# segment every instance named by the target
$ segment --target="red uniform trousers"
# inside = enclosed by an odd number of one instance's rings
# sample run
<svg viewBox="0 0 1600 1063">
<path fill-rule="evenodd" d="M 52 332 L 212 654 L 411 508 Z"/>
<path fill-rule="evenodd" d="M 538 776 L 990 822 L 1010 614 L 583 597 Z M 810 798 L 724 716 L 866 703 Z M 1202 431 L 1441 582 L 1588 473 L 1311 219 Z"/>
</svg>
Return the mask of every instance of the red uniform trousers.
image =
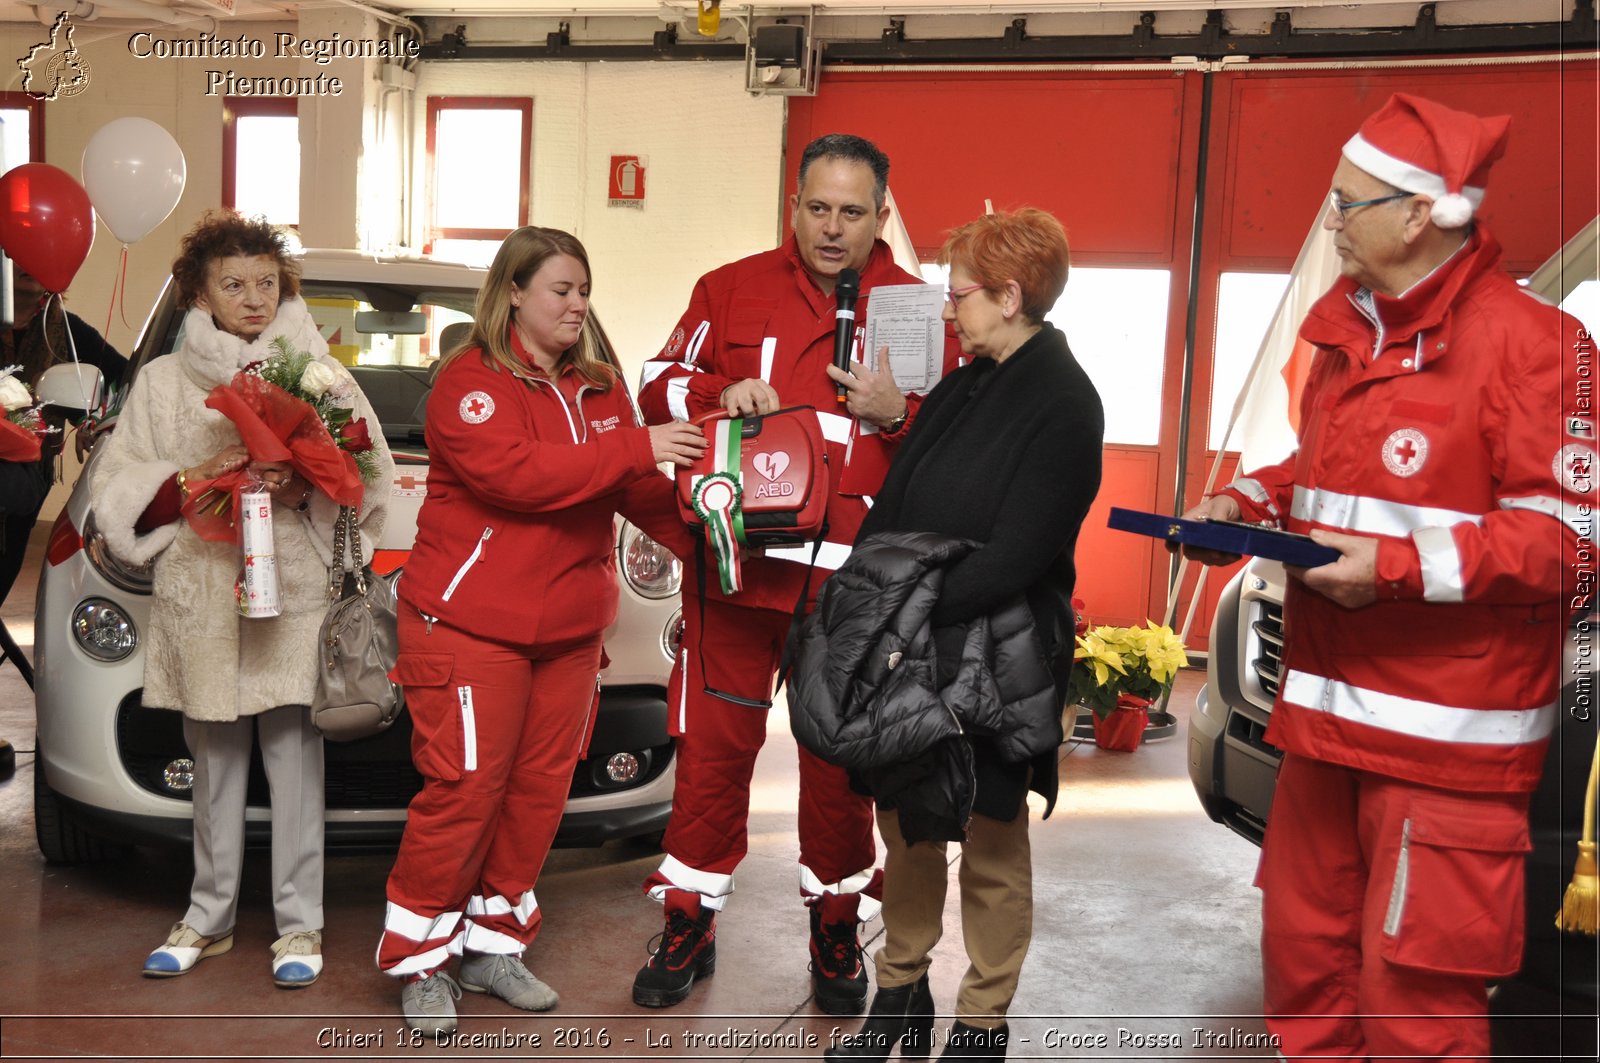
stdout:
<svg viewBox="0 0 1600 1063">
<path fill-rule="evenodd" d="M 733 888 L 733 871 L 747 853 L 750 785 L 756 758 L 766 736 L 768 712 L 706 693 L 708 686 L 751 701 L 769 701 L 792 615 L 780 610 L 744 607 L 718 600 L 706 601 L 702 619 L 700 598 L 687 586 L 683 594 L 684 643 L 670 680 L 669 731 L 676 737 L 676 776 L 672 812 L 662 847 L 668 856 L 644 887 L 658 901 L 671 887 L 697 892 L 704 907 L 720 911 Z M 882 875 L 873 868 L 876 856 L 871 798 L 852 791 L 846 772 L 800 747 L 798 821 L 802 897 L 856 893 L 867 897 L 856 914 L 863 920 L 877 914 Z"/>
<path fill-rule="evenodd" d="M 400 850 L 388 881 L 385 929 L 378 950 L 378 967 L 393 976 L 426 976 L 463 951 L 519 955 L 536 936 L 541 920 L 533 889 L 559 824 L 576 763 L 583 751 L 596 702 L 601 636 L 531 655 L 424 619 L 413 609 L 400 609 L 397 678 L 403 682 L 414 727 L 412 753 L 425 787 L 412 801 Z"/>
<path fill-rule="evenodd" d="M 1489 1060 L 1486 980 L 1516 972 L 1523 950 L 1524 854 L 1529 849 L 1528 794 L 1446 791 L 1288 753 L 1280 769 L 1258 877 L 1264 900 L 1262 946 L 1267 1027 L 1281 1038 L 1281 1054 L 1292 1061 L 1333 1056 L 1357 1060 L 1446 1057 L 1459 1061 Z"/>
</svg>

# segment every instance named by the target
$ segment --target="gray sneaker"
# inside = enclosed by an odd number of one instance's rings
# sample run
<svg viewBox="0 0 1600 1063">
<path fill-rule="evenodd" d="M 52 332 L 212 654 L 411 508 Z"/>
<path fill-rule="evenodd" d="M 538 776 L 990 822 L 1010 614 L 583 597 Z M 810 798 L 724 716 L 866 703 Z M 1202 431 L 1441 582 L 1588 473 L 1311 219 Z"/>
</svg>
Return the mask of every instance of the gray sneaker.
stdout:
<svg viewBox="0 0 1600 1063">
<path fill-rule="evenodd" d="M 531 1011 L 546 1011 L 555 1007 L 559 999 L 555 991 L 532 974 L 526 967 L 518 955 L 471 953 L 464 958 L 460 967 L 460 987 L 472 992 L 491 994 L 520 1009 Z"/>
<path fill-rule="evenodd" d="M 434 1036 L 455 1032 L 458 1024 L 454 1001 L 461 998 L 461 989 L 448 973 L 440 970 L 422 979 L 409 981 L 403 987 L 401 1000 L 404 1017 L 409 1028 Z"/>
</svg>

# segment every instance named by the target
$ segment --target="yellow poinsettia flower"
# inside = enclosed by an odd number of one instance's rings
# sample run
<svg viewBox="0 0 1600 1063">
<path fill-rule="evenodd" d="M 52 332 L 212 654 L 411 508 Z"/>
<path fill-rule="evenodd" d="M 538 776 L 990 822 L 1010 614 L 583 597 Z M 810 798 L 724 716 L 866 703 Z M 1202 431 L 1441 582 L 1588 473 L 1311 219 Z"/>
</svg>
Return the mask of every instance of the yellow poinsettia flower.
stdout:
<svg viewBox="0 0 1600 1063">
<path fill-rule="evenodd" d="M 1109 644 L 1104 633 L 1113 629 L 1099 628 L 1076 638 L 1075 660 L 1088 662 L 1094 673 L 1097 686 L 1105 686 L 1109 679 L 1111 670 L 1126 675 L 1122 654 L 1117 648 Z"/>
<path fill-rule="evenodd" d="M 1188 663 L 1182 642 L 1168 626 L 1155 624 L 1147 619 L 1145 629 L 1141 632 L 1142 650 L 1151 676 L 1157 683 L 1165 685 Z"/>
</svg>

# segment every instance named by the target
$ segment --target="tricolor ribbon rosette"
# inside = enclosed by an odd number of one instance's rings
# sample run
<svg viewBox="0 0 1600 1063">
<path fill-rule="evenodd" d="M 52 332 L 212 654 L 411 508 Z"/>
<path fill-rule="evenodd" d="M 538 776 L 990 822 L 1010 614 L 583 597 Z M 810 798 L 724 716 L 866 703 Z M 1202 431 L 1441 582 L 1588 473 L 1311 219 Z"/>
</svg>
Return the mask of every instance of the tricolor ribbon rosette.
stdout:
<svg viewBox="0 0 1600 1063">
<path fill-rule="evenodd" d="M 742 587 L 739 545 L 742 540 L 742 518 L 740 510 L 742 487 L 737 473 L 718 471 L 699 478 L 691 488 L 691 506 L 704 527 L 706 538 L 715 558 L 721 587 L 724 594 L 736 594 Z"/>
</svg>

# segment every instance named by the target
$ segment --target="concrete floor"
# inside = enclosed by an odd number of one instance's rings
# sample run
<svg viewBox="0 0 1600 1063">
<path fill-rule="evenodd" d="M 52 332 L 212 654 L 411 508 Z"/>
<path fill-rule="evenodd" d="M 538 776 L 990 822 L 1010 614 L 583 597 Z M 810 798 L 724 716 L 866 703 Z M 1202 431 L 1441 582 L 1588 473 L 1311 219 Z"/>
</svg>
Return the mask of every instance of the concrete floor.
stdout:
<svg viewBox="0 0 1600 1063">
<path fill-rule="evenodd" d="M 456 1042 L 416 1045 L 398 1017 L 398 988 L 373 967 L 390 853 L 330 853 L 326 879 L 325 975 L 307 991 L 277 991 L 267 977 L 272 931 L 266 852 L 248 853 L 235 949 L 177 980 L 144 979 L 139 966 L 185 906 L 191 868 L 187 850 L 141 850 L 115 863 L 73 867 L 47 866 L 34 845 L 31 801 L 33 709 L 31 694 L 14 669 L 0 666 L 0 733 L 20 750 L 14 777 L 0 781 L 0 933 L 9 959 L 0 968 L 0 1055 L 8 1058 L 209 1059 L 408 1058 L 415 1055 L 606 1060 L 670 1058 L 710 1060 L 819 1058 L 830 1037 L 857 1025 L 822 1014 L 810 1001 L 806 946 L 807 914 L 796 898 L 795 757 L 785 715 L 775 712 L 754 787 L 750 855 L 738 871 L 738 891 L 719 920 L 718 973 L 674 1010 L 654 1011 L 631 1004 L 630 982 L 662 917 L 638 887 L 660 857 L 639 842 L 554 852 L 537 887 L 545 928 L 527 957 L 530 967 L 563 995 L 557 1012 L 531 1017 L 484 996 L 466 995 Z M 1259 899 L 1251 884 L 1258 850 L 1202 815 L 1187 778 L 1181 724 L 1204 673 L 1183 674 L 1173 701 L 1181 736 L 1150 742 L 1131 755 L 1074 742 L 1062 747 L 1062 797 L 1048 822 L 1034 806 L 1035 936 L 1012 1013 L 1013 1059 L 1272 1058 L 1259 1012 Z M 935 1001 L 948 1010 L 965 963 L 952 884 L 945 939 L 936 950 L 932 976 Z M 16 640 L 30 649 L 37 562 L 28 566 L 0 613 Z"/>
</svg>

